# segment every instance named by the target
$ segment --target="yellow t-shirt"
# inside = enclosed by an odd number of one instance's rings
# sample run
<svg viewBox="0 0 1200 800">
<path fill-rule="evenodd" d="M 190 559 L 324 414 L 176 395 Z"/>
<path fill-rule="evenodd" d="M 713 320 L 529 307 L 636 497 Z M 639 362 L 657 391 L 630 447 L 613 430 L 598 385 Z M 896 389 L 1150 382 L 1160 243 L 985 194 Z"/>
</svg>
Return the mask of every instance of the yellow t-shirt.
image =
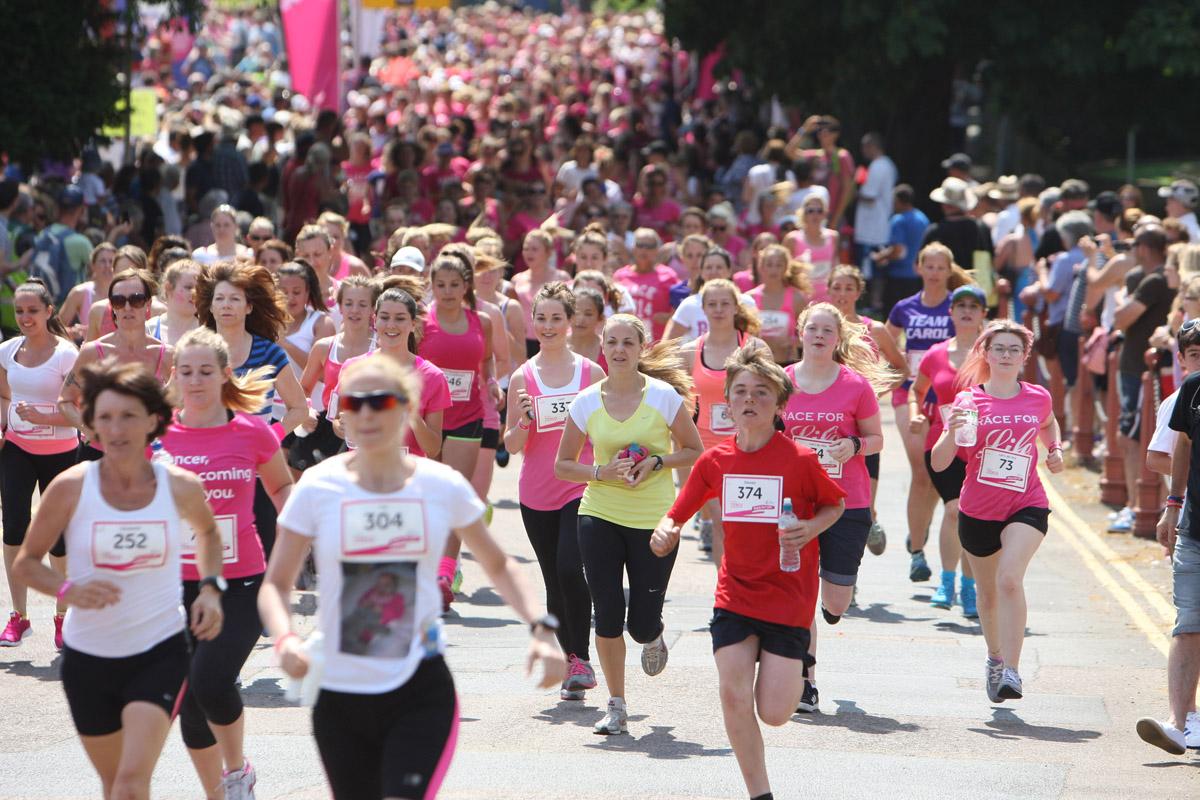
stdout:
<svg viewBox="0 0 1200 800">
<path fill-rule="evenodd" d="M 607 464 L 623 449 L 633 442 L 641 445 L 652 455 L 664 455 L 672 451 L 671 425 L 684 400 L 668 383 L 646 376 L 642 402 L 632 416 L 623 421 L 615 421 L 603 406 L 601 388 L 605 382 L 594 384 L 578 394 L 569 410 L 572 421 L 591 440 L 597 464 Z M 652 473 L 637 486 L 632 488 L 622 481 L 588 481 L 578 513 L 593 516 L 630 528 L 652 530 L 674 502 L 675 490 L 670 469 L 663 469 Z"/>
</svg>

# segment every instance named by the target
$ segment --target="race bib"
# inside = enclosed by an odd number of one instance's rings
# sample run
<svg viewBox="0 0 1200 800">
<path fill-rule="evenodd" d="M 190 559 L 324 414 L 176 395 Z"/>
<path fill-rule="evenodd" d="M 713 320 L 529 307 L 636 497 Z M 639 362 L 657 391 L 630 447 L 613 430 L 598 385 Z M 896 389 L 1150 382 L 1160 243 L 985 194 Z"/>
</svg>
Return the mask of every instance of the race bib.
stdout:
<svg viewBox="0 0 1200 800">
<path fill-rule="evenodd" d="M 776 310 L 760 310 L 758 314 L 762 325 L 760 335 L 764 338 L 785 338 L 789 334 L 790 316 L 787 312 Z"/>
<path fill-rule="evenodd" d="M 221 542 L 223 563 L 233 563 L 238 560 L 237 539 L 237 522 L 236 515 L 219 515 L 214 517 Z M 181 550 L 181 560 L 185 562 L 194 563 L 197 555 L 195 530 L 189 525 L 185 524 L 185 536 Z"/>
<path fill-rule="evenodd" d="M 534 409 L 535 423 L 539 432 L 546 432 L 564 429 L 570 405 L 576 395 L 572 394 L 540 395 L 534 399 Z"/>
<path fill-rule="evenodd" d="M 28 422 L 20 417 L 16 410 L 17 404 L 13 402 L 10 406 L 9 419 L 9 430 L 20 435 L 21 437 L 30 439 L 49 438 L 53 436 L 53 426 Z M 40 412 L 48 414 L 57 412 L 57 406 L 52 403 L 27 403 L 27 405 Z"/>
<path fill-rule="evenodd" d="M 154 569 L 164 566 L 167 560 L 167 521 L 138 521 L 134 522 L 94 522 L 92 529 L 92 553 L 93 563 L 97 568 L 110 570 L 127 574 Z"/>
<path fill-rule="evenodd" d="M 717 403 L 709 406 L 709 428 L 711 432 L 721 434 L 734 432 L 735 426 L 730 417 L 728 411 L 728 404 L 722 403 Z"/>
<path fill-rule="evenodd" d="M 722 517 L 723 521 L 756 522 L 777 525 L 782 509 L 782 477 L 776 476 L 746 475 L 729 474 L 724 476 L 722 490 Z"/>
<path fill-rule="evenodd" d="M 1029 473 L 1033 458 L 1031 455 L 1021 454 L 995 448 L 984 447 L 981 454 L 981 464 L 978 477 L 980 483 L 1024 494 L 1027 486 Z"/>
<path fill-rule="evenodd" d="M 829 453 L 829 449 L 833 443 L 832 441 L 799 437 L 793 437 L 794 441 L 812 450 L 817 456 L 819 463 L 831 478 L 842 478 L 843 464 L 832 457 Z"/>
<path fill-rule="evenodd" d="M 472 385 L 475 373 L 469 370 L 442 370 L 448 384 L 452 402 L 456 403 L 465 402 L 470 399 Z"/>
<path fill-rule="evenodd" d="M 342 561 L 376 563 L 394 561 L 414 561 L 428 552 L 424 503 L 419 499 L 374 500 L 347 501 L 342 504 L 340 553 Z"/>
</svg>

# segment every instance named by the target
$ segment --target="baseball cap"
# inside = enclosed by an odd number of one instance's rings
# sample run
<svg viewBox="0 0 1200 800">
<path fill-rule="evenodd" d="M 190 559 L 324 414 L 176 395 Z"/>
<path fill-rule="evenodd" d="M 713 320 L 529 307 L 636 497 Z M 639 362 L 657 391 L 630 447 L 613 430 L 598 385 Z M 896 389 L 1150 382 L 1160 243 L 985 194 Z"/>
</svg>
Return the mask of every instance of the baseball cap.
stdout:
<svg viewBox="0 0 1200 800">
<path fill-rule="evenodd" d="M 1200 197 L 1200 190 L 1194 182 L 1184 179 L 1172 181 L 1169 187 L 1159 187 L 1158 196 L 1164 199 L 1174 198 L 1189 208 L 1194 207 Z"/>
<path fill-rule="evenodd" d="M 1114 192 L 1108 190 L 1097 195 L 1088 205 L 1088 209 L 1097 212 L 1110 219 L 1114 219 L 1120 216 L 1124 210 L 1119 196 Z"/>
<path fill-rule="evenodd" d="M 964 298 L 972 298 L 982 306 L 986 308 L 987 304 L 986 296 L 983 290 L 978 286 L 971 284 L 958 287 L 952 294 L 950 303 L 952 306 L 960 300 Z"/>
<path fill-rule="evenodd" d="M 425 259 L 420 250 L 412 246 L 406 246 L 399 249 L 393 256 L 390 262 L 390 268 L 396 268 L 405 267 L 419 274 L 424 272 L 425 266 Z"/>
<path fill-rule="evenodd" d="M 69 185 L 62 190 L 59 196 L 58 201 L 59 207 L 65 209 L 76 208 L 83 205 L 85 200 L 83 191 L 77 185 Z"/>
<path fill-rule="evenodd" d="M 941 162 L 942 169 L 950 169 L 969 170 L 973 167 L 973 162 L 970 156 L 964 153 L 956 153 Z"/>
</svg>

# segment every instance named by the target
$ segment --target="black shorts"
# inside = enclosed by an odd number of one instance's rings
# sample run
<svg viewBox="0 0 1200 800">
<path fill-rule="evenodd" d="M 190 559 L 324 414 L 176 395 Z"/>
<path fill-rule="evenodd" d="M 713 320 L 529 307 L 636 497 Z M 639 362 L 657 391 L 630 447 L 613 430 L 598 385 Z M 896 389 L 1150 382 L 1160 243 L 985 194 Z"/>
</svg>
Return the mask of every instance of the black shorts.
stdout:
<svg viewBox="0 0 1200 800">
<path fill-rule="evenodd" d="M 483 435 L 483 422 L 481 418 L 449 430 L 443 430 L 442 435 L 443 443 L 450 438 L 461 440 L 481 440 Z"/>
<path fill-rule="evenodd" d="M 481 449 L 497 450 L 500 443 L 500 433 L 498 429 L 490 428 L 485 427 L 482 432 L 481 445 Z"/>
<path fill-rule="evenodd" d="M 316 429 L 303 438 L 292 433 L 283 439 L 282 446 L 287 451 L 287 462 L 290 467 L 301 472 L 345 450 L 345 443 L 334 431 L 332 423 L 327 419 L 326 412 L 319 412 Z"/>
<path fill-rule="evenodd" d="M 856 583 L 857 575 L 871 527 L 872 521 L 869 508 L 846 509 L 840 518 L 828 529 L 819 535 L 820 563 L 820 577 L 837 585 L 852 586 Z"/>
<path fill-rule="evenodd" d="M 811 638 L 810 629 L 768 622 L 742 615 L 723 609 L 715 608 L 710 623 L 710 631 L 714 653 L 721 648 L 740 643 L 752 635 L 759 637 L 759 649 L 781 657 L 802 661 L 807 666 L 815 665 L 815 660 L 809 653 Z"/>
<path fill-rule="evenodd" d="M 934 470 L 931 464 L 931 451 L 926 450 L 924 454 L 924 462 L 929 476 L 943 503 L 947 503 L 959 499 L 962 486 L 966 478 L 966 463 L 956 456 L 948 467 L 943 471 L 939 472 Z"/>
<path fill-rule="evenodd" d="M 76 730 L 82 736 L 101 736 L 114 733 L 122 729 L 122 712 L 125 706 L 133 702 L 147 702 L 161 707 L 172 720 L 178 709 L 191 661 L 184 632 L 180 632 L 164 640 L 145 652 L 122 658 L 108 658 L 89 655 L 65 646 L 62 652 L 61 679 Z"/>
<path fill-rule="evenodd" d="M 1004 520 L 981 520 L 968 516 L 960 510 L 958 524 L 960 541 L 965 551 L 977 557 L 989 557 L 1002 548 L 1001 535 L 1005 527 L 1014 523 L 1021 523 L 1033 527 L 1045 535 L 1048 529 L 1048 517 L 1050 512 L 1048 508 L 1028 507 L 1019 510 Z"/>
<path fill-rule="evenodd" d="M 869 478 L 873 480 L 878 480 L 880 473 L 880 463 L 881 453 L 875 453 L 864 457 Z"/>
</svg>

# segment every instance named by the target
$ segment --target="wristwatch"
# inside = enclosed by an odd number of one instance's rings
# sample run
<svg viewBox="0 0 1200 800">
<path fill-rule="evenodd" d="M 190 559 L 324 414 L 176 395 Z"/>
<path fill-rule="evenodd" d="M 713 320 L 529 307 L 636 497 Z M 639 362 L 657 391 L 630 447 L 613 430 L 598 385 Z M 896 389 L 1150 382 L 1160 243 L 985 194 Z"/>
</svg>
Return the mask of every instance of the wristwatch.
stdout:
<svg viewBox="0 0 1200 800">
<path fill-rule="evenodd" d="M 663 459 L 661 455 L 656 454 L 650 457 L 656 459 L 656 464 L 653 466 L 652 471 L 658 471 L 664 468 L 664 463 Z"/>
<path fill-rule="evenodd" d="M 211 586 L 217 590 L 222 595 L 228 590 L 228 582 L 220 575 L 203 577 L 199 582 L 199 589 L 201 590 L 207 586 Z"/>
<path fill-rule="evenodd" d="M 551 613 L 547 613 L 542 616 L 534 620 L 530 624 L 530 630 L 531 634 L 535 634 L 539 628 L 544 629 L 551 633 L 555 633 L 559 627 L 559 621 L 557 617 Z"/>
</svg>

